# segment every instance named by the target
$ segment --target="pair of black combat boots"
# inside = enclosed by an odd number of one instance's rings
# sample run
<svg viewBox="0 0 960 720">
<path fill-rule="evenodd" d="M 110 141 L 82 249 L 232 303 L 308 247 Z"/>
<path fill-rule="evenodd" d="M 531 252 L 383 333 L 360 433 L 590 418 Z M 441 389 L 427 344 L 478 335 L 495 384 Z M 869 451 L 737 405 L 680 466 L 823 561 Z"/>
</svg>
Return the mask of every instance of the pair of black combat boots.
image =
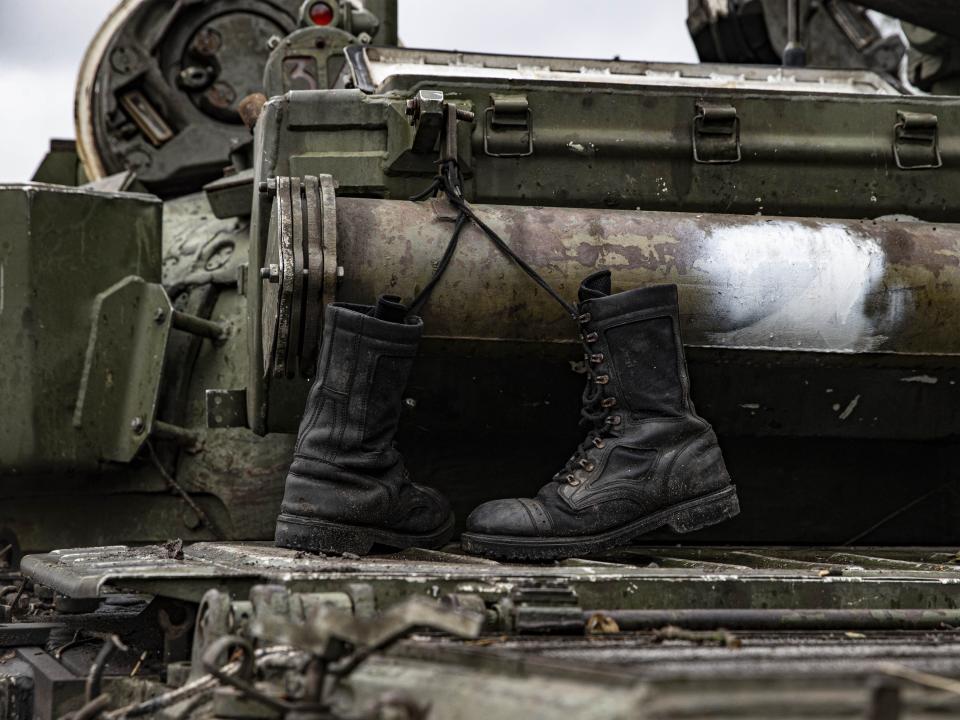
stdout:
<svg viewBox="0 0 960 720">
<path fill-rule="evenodd" d="M 581 283 L 578 308 L 587 373 L 581 416 L 587 435 L 563 468 L 531 499 L 499 499 L 482 504 L 469 515 L 461 542 L 467 552 L 503 560 L 550 560 L 590 554 L 626 544 L 646 532 L 666 526 L 682 534 L 735 517 L 740 507 L 712 427 L 694 411 L 679 329 L 677 290 L 675 285 L 652 286 L 611 295 L 610 272 L 600 270 Z M 327 307 L 317 376 L 309 395 L 277 525 L 276 545 L 310 551 L 365 554 L 374 546 L 436 548 L 449 542 L 455 523 L 448 501 L 435 490 L 413 483 L 393 442 L 404 390 L 422 332 L 422 321 L 392 297 L 385 296 L 373 307 L 334 303 Z"/>
</svg>

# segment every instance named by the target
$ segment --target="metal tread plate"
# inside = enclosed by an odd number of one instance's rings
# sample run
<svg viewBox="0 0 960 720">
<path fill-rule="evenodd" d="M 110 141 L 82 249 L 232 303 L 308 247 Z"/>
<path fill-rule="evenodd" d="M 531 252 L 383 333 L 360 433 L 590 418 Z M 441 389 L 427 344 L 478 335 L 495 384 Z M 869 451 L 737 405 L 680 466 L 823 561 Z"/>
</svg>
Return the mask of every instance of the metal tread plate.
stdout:
<svg viewBox="0 0 960 720">
<path fill-rule="evenodd" d="M 373 584 L 380 602 L 392 602 L 414 593 L 436 596 L 452 592 L 501 592 L 512 587 L 561 584 L 574 588 L 585 607 L 656 608 L 749 607 L 954 609 L 960 607 L 960 570 L 953 549 L 844 548 L 834 549 L 678 547 L 667 548 L 629 547 L 602 559 L 574 559 L 551 565 L 505 565 L 452 552 L 412 550 L 396 554 L 361 558 L 317 556 L 260 543 L 206 542 L 184 547 L 175 557 L 164 546 L 77 548 L 24 557 L 21 567 L 26 576 L 71 597 L 98 597 L 120 590 L 146 592 L 196 601 L 213 585 L 243 592 L 256 583 L 284 584 L 294 590 L 337 591 L 357 583 Z"/>
</svg>

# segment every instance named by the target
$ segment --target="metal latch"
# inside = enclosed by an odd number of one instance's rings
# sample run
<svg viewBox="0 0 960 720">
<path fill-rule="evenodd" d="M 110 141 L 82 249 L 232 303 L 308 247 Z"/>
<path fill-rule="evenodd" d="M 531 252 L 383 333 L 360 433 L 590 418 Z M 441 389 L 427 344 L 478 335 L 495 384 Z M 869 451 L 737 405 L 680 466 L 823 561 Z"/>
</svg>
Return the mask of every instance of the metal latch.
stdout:
<svg viewBox="0 0 960 720">
<path fill-rule="evenodd" d="M 419 154 L 432 153 L 435 149 L 443 128 L 444 120 L 444 95 L 442 91 L 420 90 L 415 97 L 407 101 L 406 108 L 406 113 L 415 129 L 415 135 L 412 147 L 413 152 Z"/>
<path fill-rule="evenodd" d="M 735 106 L 699 103 L 696 107 L 697 113 L 693 121 L 693 156 L 695 162 L 705 164 L 737 163 L 742 157 L 740 142 L 740 121 Z"/>
<path fill-rule="evenodd" d="M 484 136 L 484 150 L 487 155 L 494 157 L 525 157 L 533 154 L 532 113 L 525 95 L 490 94 L 491 104 L 485 111 Z"/>
<path fill-rule="evenodd" d="M 898 121 L 895 127 L 894 155 L 898 168 L 906 170 L 939 168 L 943 164 L 939 146 L 938 127 L 938 117 L 933 114 L 898 111 L 897 116 Z"/>
</svg>

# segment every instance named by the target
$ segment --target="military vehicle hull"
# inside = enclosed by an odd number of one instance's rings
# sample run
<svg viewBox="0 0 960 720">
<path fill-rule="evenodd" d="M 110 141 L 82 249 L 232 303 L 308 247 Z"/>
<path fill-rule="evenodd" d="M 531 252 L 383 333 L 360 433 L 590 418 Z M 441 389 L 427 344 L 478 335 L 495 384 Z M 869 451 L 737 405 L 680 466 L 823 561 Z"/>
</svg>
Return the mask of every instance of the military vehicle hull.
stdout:
<svg viewBox="0 0 960 720">
<path fill-rule="evenodd" d="M 79 151 L 58 142 L 31 184 L 0 185 L 0 396 L 7 410 L 0 424 L 0 718 L 235 718 L 618 717 L 926 717 L 956 712 L 958 596 L 956 458 L 960 288 L 960 218 L 955 197 L 960 100 L 908 94 L 897 80 L 868 71 L 525 58 L 397 48 L 395 2 L 304 4 L 284 0 L 134 1 L 112 15 L 83 63 L 78 98 Z M 498 564 L 447 548 L 366 557 L 312 555 L 272 547 L 273 526 L 315 358 L 325 304 L 369 301 L 386 290 L 410 299 L 431 278 L 450 236 L 456 215 L 443 197 L 412 201 L 434 178 L 438 156 L 458 162 L 466 201 L 571 302 L 581 277 L 600 267 L 614 270 L 614 289 L 677 282 L 695 404 L 716 428 L 743 507 L 736 520 L 682 538 L 656 532 L 617 552 L 545 565 Z M 426 335 L 406 392 L 398 441 L 413 476 L 448 495 L 460 520 L 484 499 L 532 494 L 575 447 L 583 368 L 573 323 L 472 225 L 423 313 Z M 816 17 L 859 17 L 864 12 L 831 2 Z M 876 37 L 857 52 L 893 47 Z"/>
</svg>

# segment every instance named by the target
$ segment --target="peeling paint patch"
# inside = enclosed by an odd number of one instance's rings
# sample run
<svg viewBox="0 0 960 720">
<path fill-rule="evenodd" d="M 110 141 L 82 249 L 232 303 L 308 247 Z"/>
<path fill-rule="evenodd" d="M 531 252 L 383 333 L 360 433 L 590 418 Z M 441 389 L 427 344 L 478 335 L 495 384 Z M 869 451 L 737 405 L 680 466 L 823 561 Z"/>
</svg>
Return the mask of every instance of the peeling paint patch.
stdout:
<svg viewBox="0 0 960 720">
<path fill-rule="evenodd" d="M 571 141 L 567 143 L 567 147 L 571 149 L 574 152 L 580 154 L 586 154 L 588 149 L 582 144 Z"/>
<path fill-rule="evenodd" d="M 916 376 L 913 376 L 901 378 L 900 382 L 915 383 L 919 383 L 933 385 L 938 383 L 938 378 L 927 375 L 920 375 Z"/>
<path fill-rule="evenodd" d="M 844 410 L 839 416 L 839 420 L 845 420 L 849 418 L 856 408 L 860 400 L 861 395 L 857 394 L 851 401 Z"/>
<path fill-rule="evenodd" d="M 746 403 L 744 404 L 740 404 L 740 408 L 751 410 L 758 410 L 761 406 L 757 403 Z"/>
<path fill-rule="evenodd" d="M 790 347 L 801 344 L 810 349 L 863 352 L 875 349 L 883 342 L 877 327 L 897 326 L 908 308 L 891 305 L 880 318 L 866 301 L 883 282 L 887 259 L 878 240 L 840 223 L 773 220 L 766 223 L 720 225 L 705 231 L 703 252 L 693 263 L 693 272 L 709 277 L 711 283 L 724 293 L 717 295 L 717 329 L 707 335 L 716 344 L 762 347 Z"/>
</svg>

